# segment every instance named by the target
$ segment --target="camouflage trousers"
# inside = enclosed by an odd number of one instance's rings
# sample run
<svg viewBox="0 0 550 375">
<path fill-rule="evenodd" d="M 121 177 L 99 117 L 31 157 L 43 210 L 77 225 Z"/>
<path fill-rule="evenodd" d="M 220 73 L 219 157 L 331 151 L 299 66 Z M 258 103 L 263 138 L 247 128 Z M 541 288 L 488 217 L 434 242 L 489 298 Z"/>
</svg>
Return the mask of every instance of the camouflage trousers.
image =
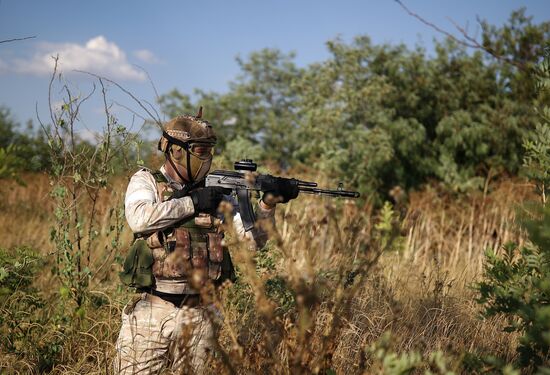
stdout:
<svg viewBox="0 0 550 375">
<path fill-rule="evenodd" d="M 114 365 L 115 373 L 120 374 L 157 374 L 165 370 L 180 374 L 187 374 L 191 373 L 200 374 L 204 373 L 209 353 L 213 350 L 213 343 L 214 337 L 212 324 L 203 307 L 192 307 L 183 306 L 179 308 L 170 303 L 157 298 L 153 299 L 144 294 L 132 309 L 131 302 L 122 314 L 122 325 L 116 345 L 117 354 Z"/>
</svg>

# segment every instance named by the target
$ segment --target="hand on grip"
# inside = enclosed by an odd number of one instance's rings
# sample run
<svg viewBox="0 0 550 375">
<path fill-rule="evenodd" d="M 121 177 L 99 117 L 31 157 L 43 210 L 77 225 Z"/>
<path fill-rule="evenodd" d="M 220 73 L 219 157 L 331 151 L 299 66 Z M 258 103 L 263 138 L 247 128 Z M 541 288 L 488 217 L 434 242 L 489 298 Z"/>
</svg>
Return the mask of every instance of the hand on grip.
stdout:
<svg viewBox="0 0 550 375">
<path fill-rule="evenodd" d="M 192 199 L 195 211 L 196 212 L 215 214 L 221 201 L 223 200 L 223 196 L 228 194 L 232 191 L 228 188 L 216 187 L 204 187 L 206 188 L 201 188 L 191 191 L 189 195 Z"/>
</svg>

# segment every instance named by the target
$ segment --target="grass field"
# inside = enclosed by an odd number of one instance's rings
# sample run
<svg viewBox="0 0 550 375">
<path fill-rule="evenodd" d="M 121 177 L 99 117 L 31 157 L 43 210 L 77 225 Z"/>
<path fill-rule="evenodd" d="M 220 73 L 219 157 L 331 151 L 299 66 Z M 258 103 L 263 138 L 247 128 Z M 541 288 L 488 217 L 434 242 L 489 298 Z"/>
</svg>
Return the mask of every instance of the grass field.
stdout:
<svg viewBox="0 0 550 375">
<path fill-rule="evenodd" d="M 508 241 L 522 242 L 522 236 L 514 226 L 516 205 L 530 198 L 532 187 L 520 181 L 503 181 L 467 195 L 445 193 L 433 187 L 399 197 L 394 205 L 376 211 L 367 203 L 303 197 L 277 209 L 277 227 L 267 248 L 255 254 L 228 236 L 233 259 L 239 270 L 239 282 L 213 293 L 213 302 L 224 316 L 219 341 L 223 355 L 213 361 L 212 373 L 257 374 L 335 373 L 340 374 L 398 373 L 409 366 L 419 373 L 428 368 L 435 373 L 482 373 L 496 371 L 496 365 L 478 358 L 492 356 L 508 361 L 514 359 L 517 336 L 501 331 L 506 322 L 498 318 L 482 319 L 471 284 L 480 278 L 486 248 L 498 249 Z M 85 306 L 79 310 L 51 271 L 56 255 L 50 239 L 55 206 L 50 196 L 49 178 L 45 175 L 26 175 L 27 188 L 7 181 L 0 188 L 0 224 L 4 257 L 20 260 L 6 268 L 10 277 L 19 282 L 0 293 L 0 366 L 2 373 L 110 373 L 121 310 L 132 294 L 118 283 L 120 255 L 106 251 L 110 238 L 101 234 L 108 233 L 110 207 L 121 205 L 127 178 L 119 177 L 102 193 L 97 205 L 98 238 L 91 252 L 90 268 L 99 269 L 90 280 Z M 126 246 L 130 243 L 131 234 L 126 226 L 121 237 Z"/>
</svg>

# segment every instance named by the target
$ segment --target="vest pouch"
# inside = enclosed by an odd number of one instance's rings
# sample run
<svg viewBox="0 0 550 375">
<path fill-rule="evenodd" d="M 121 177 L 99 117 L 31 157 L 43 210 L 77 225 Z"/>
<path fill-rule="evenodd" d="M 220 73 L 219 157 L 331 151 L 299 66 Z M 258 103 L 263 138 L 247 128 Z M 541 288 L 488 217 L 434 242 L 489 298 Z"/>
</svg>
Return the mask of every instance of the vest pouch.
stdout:
<svg viewBox="0 0 550 375">
<path fill-rule="evenodd" d="M 143 239 L 139 239 L 134 242 L 130 248 L 123 265 L 123 271 L 118 273 L 122 283 L 127 286 L 137 288 L 142 288 L 151 287 L 154 282 L 152 270 L 153 260 L 152 250 L 147 246 L 147 242 Z"/>
<path fill-rule="evenodd" d="M 222 235 L 218 233 L 208 233 L 208 243 L 209 257 L 210 261 L 217 263 L 222 262 L 223 258 Z"/>
<path fill-rule="evenodd" d="M 163 247 L 164 243 L 163 235 L 162 232 L 158 231 L 149 236 L 146 241 L 148 246 L 153 249 Z"/>
<path fill-rule="evenodd" d="M 192 256 L 191 261 L 194 269 L 205 269 L 208 265 L 208 252 L 206 243 L 201 243 L 197 242 L 197 243 L 192 244 Z"/>
<path fill-rule="evenodd" d="M 189 260 L 191 257 L 191 240 L 190 235 L 188 230 L 182 227 L 174 229 L 175 245 L 175 251 L 179 257 L 181 257 L 186 260 Z"/>
<path fill-rule="evenodd" d="M 218 280 L 222 273 L 222 263 L 224 255 L 222 244 L 222 235 L 218 233 L 207 233 L 208 243 L 207 242 L 208 247 L 209 262 L 208 266 L 209 278 L 213 280 Z"/>
</svg>

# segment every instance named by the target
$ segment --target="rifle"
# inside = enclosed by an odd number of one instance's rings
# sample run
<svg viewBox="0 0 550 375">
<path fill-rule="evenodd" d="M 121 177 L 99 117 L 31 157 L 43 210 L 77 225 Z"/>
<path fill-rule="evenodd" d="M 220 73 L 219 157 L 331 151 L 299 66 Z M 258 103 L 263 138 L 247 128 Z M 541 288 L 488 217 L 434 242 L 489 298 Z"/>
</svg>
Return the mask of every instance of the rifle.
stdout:
<svg viewBox="0 0 550 375">
<path fill-rule="evenodd" d="M 235 171 L 219 170 L 214 171 L 208 174 L 205 179 L 205 187 L 216 186 L 230 189 L 236 194 L 240 213 L 244 228 L 247 231 L 251 230 L 254 226 L 256 218 L 250 200 L 250 191 L 262 192 L 266 192 L 266 186 L 273 186 L 273 182 L 277 177 L 266 174 L 256 174 L 257 164 L 248 158 L 234 163 Z M 300 193 L 311 194 L 322 196 L 356 198 L 360 196 L 359 192 L 343 190 L 341 182 L 336 190 L 317 188 L 317 183 L 290 178 L 290 183 L 298 187 Z"/>
</svg>

